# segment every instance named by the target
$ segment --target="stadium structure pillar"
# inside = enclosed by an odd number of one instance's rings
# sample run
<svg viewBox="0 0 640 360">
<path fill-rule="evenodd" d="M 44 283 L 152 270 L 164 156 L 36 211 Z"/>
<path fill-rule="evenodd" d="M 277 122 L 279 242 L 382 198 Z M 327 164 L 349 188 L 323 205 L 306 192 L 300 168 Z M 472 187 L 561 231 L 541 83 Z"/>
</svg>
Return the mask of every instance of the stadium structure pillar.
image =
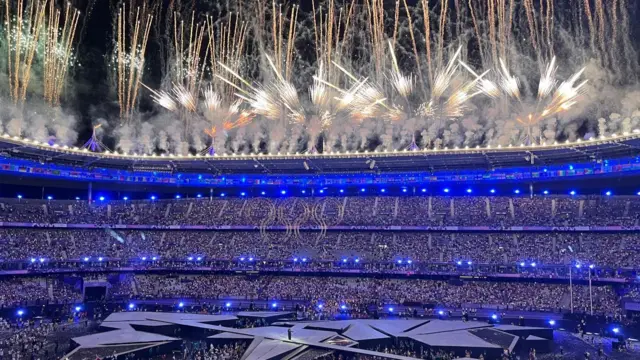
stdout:
<svg viewBox="0 0 640 360">
<path fill-rule="evenodd" d="M 92 201 L 92 182 L 90 182 L 88 183 L 87 198 L 89 203 L 93 202 Z"/>
</svg>

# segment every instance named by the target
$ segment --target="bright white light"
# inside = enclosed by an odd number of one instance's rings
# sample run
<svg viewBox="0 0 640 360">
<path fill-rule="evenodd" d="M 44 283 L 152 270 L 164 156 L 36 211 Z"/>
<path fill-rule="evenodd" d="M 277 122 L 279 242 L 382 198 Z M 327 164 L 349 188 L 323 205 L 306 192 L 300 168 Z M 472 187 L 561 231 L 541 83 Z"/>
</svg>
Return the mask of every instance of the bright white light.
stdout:
<svg viewBox="0 0 640 360">
<path fill-rule="evenodd" d="M 184 305 L 183 301 L 182 303 L 181 301 L 178 305 L 178 307 L 182 308 Z"/>
<path fill-rule="evenodd" d="M 495 320 L 499 317 L 495 314 L 492 314 L 491 317 L 494 321 Z"/>
<path fill-rule="evenodd" d="M 549 324 L 552 326 L 554 326 L 556 323 L 556 321 L 554 320 L 549 320 Z"/>
</svg>

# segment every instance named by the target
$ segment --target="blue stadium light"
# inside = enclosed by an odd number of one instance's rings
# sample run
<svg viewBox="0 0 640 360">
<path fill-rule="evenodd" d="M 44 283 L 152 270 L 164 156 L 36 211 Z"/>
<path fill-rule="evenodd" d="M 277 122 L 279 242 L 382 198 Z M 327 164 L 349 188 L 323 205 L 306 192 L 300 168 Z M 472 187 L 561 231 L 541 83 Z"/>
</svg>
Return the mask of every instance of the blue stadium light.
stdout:
<svg viewBox="0 0 640 360">
<path fill-rule="evenodd" d="M 44 258 L 40 258 L 39 261 L 40 263 L 44 263 L 45 261 L 45 259 Z"/>
<path fill-rule="evenodd" d="M 544 190 L 543 193 L 544 195 L 548 195 L 549 193 L 549 191 L 548 190 Z"/>
<path fill-rule="evenodd" d="M 403 261 L 400 259 L 398 259 L 397 262 L 398 264 L 402 264 Z"/>
<path fill-rule="evenodd" d="M 75 200 L 80 200 L 80 197 L 75 197 Z"/>
<path fill-rule="evenodd" d="M 147 257 L 142 257 L 141 259 L 144 261 L 148 260 L 147 259 Z"/>
<path fill-rule="evenodd" d="M 184 307 L 184 303 L 183 302 L 179 302 L 178 307 L 180 308 Z"/>
<path fill-rule="evenodd" d="M 577 269 L 581 268 L 581 264 L 576 264 L 576 266 L 575 264 L 576 268 L 579 268 Z"/>
<path fill-rule="evenodd" d="M 347 261 L 347 259 L 345 258 L 341 261 L 344 263 L 348 262 Z"/>
<path fill-rule="evenodd" d="M 590 269 L 594 269 L 595 267 L 595 265 L 594 264 L 590 264 L 589 267 Z"/>
<path fill-rule="evenodd" d="M 472 261 L 468 261 L 467 263 L 468 265 L 472 265 Z"/>
<path fill-rule="evenodd" d="M 156 261 L 157 259 L 158 258 L 154 256 L 153 258 L 152 256 L 152 261 Z"/>
<path fill-rule="evenodd" d="M 254 259 L 255 258 L 251 257 L 248 259 L 250 262 L 254 260 Z"/>
<path fill-rule="evenodd" d="M 105 199 L 105 197 L 104 196 L 100 196 L 99 199 L 100 201 L 104 201 Z"/>
<path fill-rule="evenodd" d="M 240 260 L 240 261 L 244 261 L 245 259 L 245 257 L 241 257 Z"/>
<path fill-rule="evenodd" d="M 21 317 L 22 316 L 23 316 L 25 312 L 23 312 L 25 311 L 21 309 L 17 311 L 17 315 Z"/>
<path fill-rule="evenodd" d="M 444 315 L 444 311 L 443 310 L 439 310 L 438 313 L 441 317 L 442 316 Z"/>
<path fill-rule="evenodd" d="M 364 192 L 367 190 L 365 188 L 360 188 L 362 189 L 359 191 Z"/>
<path fill-rule="evenodd" d="M 17 196 L 18 199 L 22 199 L 23 196 L 19 194 Z"/>
<path fill-rule="evenodd" d="M 412 264 L 412 260 L 408 259 L 410 260 L 407 260 L 408 265 L 409 264 Z"/>
<path fill-rule="evenodd" d="M 273 302 L 275 303 L 272 303 L 272 306 L 271 304 L 272 308 L 277 308 L 277 303 Z"/>
<path fill-rule="evenodd" d="M 189 261 L 193 261 L 193 257 L 191 256 L 189 257 L 188 258 Z"/>
<path fill-rule="evenodd" d="M 176 195 L 175 196 L 176 199 L 180 199 L 181 197 L 182 196 L 178 194 Z"/>
<path fill-rule="evenodd" d="M 302 258 L 302 262 L 306 262 L 307 260 L 307 258 Z"/>
<path fill-rule="evenodd" d="M 322 194 L 325 192 L 323 191 L 325 190 L 321 189 L 318 191 Z"/>
<path fill-rule="evenodd" d="M 640 192 L 639 190 L 636 194 L 636 195 L 640 196 Z"/>
<path fill-rule="evenodd" d="M 221 193 L 220 196 L 220 197 L 224 197 L 227 195 L 225 193 Z"/>
<path fill-rule="evenodd" d="M 466 189 L 466 192 L 470 194 L 471 192 L 472 194 L 472 190 L 473 189 L 470 188 Z"/>
<path fill-rule="evenodd" d="M 343 310 L 347 309 L 346 308 L 346 304 L 345 306 L 344 304 L 339 307 Z"/>
<path fill-rule="evenodd" d="M 298 258 L 296 257 L 294 257 L 293 260 L 294 262 L 298 262 Z"/>
<path fill-rule="evenodd" d="M 497 320 L 498 316 L 496 314 L 492 314 L 491 317 L 493 320 Z"/>
<path fill-rule="evenodd" d="M 35 258 L 31 258 L 30 261 L 31 263 L 35 263 L 36 261 L 36 259 Z"/>
<path fill-rule="evenodd" d="M 90 258 L 88 257 L 84 257 L 84 259 L 83 259 L 85 262 L 89 261 Z"/>
<path fill-rule="evenodd" d="M 611 196 L 612 194 L 612 192 L 610 191 L 606 191 L 605 194 L 607 196 Z"/>
<path fill-rule="evenodd" d="M 405 193 L 407 192 L 407 188 L 402 188 L 402 192 Z"/>
<path fill-rule="evenodd" d="M 556 325 L 556 321 L 552 319 L 553 320 L 549 320 L 549 325 L 554 326 Z"/>
<path fill-rule="evenodd" d="M 382 188 L 380 191 L 383 193 L 387 192 L 386 191 L 386 189 Z"/>
<path fill-rule="evenodd" d="M 324 308 L 323 307 L 323 304 L 319 304 L 316 306 L 320 309 Z"/>
<path fill-rule="evenodd" d="M 393 307 L 389 307 L 388 310 L 391 314 L 394 310 L 394 308 Z"/>
<path fill-rule="evenodd" d="M 344 190 L 342 189 L 339 190 L 340 193 L 344 193 Z"/>
<path fill-rule="evenodd" d="M 262 196 L 266 195 L 265 191 L 263 191 L 262 190 L 261 195 L 264 195 Z"/>
<path fill-rule="evenodd" d="M 360 261 L 361 260 L 357 258 L 353 261 L 355 261 L 355 263 L 359 263 Z"/>
<path fill-rule="evenodd" d="M 154 195 L 153 195 L 149 198 L 153 201 L 154 199 L 155 201 L 157 197 Z"/>
<path fill-rule="evenodd" d="M 521 262 L 520 265 L 521 267 L 525 267 L 526 265 L 526 263 L 525 262 Z"/>
<path fill-rule="evenodd" d="M 544 167 L 543 172 L 547 172 L 548 170 L 549 169 L 545 168 Z"/>
<path fill-rule="evenodd" d="M 53 197 L 49 195 L 48 197 L 47 195 L 47 199 L 49 200 L 52 200 L 53 198 Z"/>
<path fill-rule="evenodd" d="M 123 198 L 124 201 L 126 201 L 130 199 L 126 196 L 124 197 Z"/>
<path fill-rule="evenodd" d="M 197 194 L 196 196 L 197 198 L 201 198 L 203 196 L 201 194 Z"/>
<path fill-rule="evenodd" d="M 98 260 L 99 262 L 103 261 L 103 257 L 99 257 Z"/>
<path fill-rule="evenodd" d="M 573 195 L 571 196 L 576 195 L 576 191 L 575 190 L 571 190 L 573 191 L 570 191 L 570 195 Z"/>
<path fill-rule="evenodd" d="M 519 189 L 515 189 L 514 192 L 516 194 L 520 194 L 520 190 Z"/>
<path fill-rule="evenodd" d="M 224 305 L 228 308 L 231 307 L 231 302 L 228 302 Z"/>
<path fill-rule="evenodd" d="M 613 328 L 613 332 L 616 334 L 618 334 L 620 332 L 619 328 L 615 327 L 617 328 Z"/>
<path fill-rule="evenodd" d="M 573 165 L 569 165 L 569 169 L 571 170 L 575 170 L 574 169 Z"/>
<path fill-rule="evenodd" d="M 136 305 L 132 303 L 131 302 L 128 306 L 129 309 L 133 309 L 135 306 Z"/>
<path fill-rule="evenodd" d="M 245 196 L 247 194 L 245 192 L 241 192 L 240 194 L 241 196 Z"/>
<path fill-rule="evenodd" d="M 445 188 L 443 191 L 446 193 L 449 193 L 450 191 L 450 189 L 449 188 Z"/>
<path fill-rule="evenodd" d="M 200 256 L 196 258 L 197 261 L 201 261 L 202 260 L 202 256 L 201 258 Z"/>
<path fill-rule="evenodd" d="M 490 192 L 491 194 L 495 194 L 496 190 L 495 189 L 491 189 Z"/>
<path fill-rule="evenodd" d="M 423 193 L 426 193 L 427 191 L 428 190 L 424 188 L 420 191 Z"/>
<path fill-rule="evenodd" d="M 457 261 L 457 265 L 462 265 L 462 261 Z"/>
<path fill-rule="evenodd" d="M 532 267 L 536 267 L 537 264 L 534 262 L 532 262 L 531 265 Z"/>
<path fill-rule="evenodd" d="M 302 190 L 301 192 L 302 194 L 306 194 L 306 190 Z"/>
<path fill-rule="evenodd" d="M 286 195 L 287 191 L 286 193 L 286 190 L 282 190 L 281 193 L 282 195 Z"/>
<path fill-rule="evenodd" d="M 76 313 L 77 312 L 81 311 L 81 307 L 80 306 L 76 306 L 75 309 Z"/>
</svg>

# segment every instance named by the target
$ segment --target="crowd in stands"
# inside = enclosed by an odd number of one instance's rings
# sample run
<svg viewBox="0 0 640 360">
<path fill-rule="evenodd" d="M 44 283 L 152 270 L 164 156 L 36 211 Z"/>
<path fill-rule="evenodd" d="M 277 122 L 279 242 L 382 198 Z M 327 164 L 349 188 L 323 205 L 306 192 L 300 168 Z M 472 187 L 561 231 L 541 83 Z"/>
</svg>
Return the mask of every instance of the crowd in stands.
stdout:
<svg viewBox="0 0 640 360">
<path fill-rule="evenodd" d="M 58 223 L 109 225 L 121 224 L 202 225 L 246 225 L 259 226 L 280 225 L 284 226 L 325 225 L 381 226 L 396 225 L 419 226 L 566 226 L 605 225 L 636 226 L 640 215 L 640 198 L 624 197 L 538 196 L 534 197 L 522 196 L 459 196 L 455 197 L 435 196 L 365 196 L 361 197 L 290 197 L 277 199 L 260 197 L 250 198 L 210 198 L 154 201 L 97 201 L 91 204 L 85 201 L 49 201 L 0 199 L 0 221 L 13 222 Z"/>
<path fill-rule="evenodd" d="M 224 260 L 233 260 L 244 256 L 264 260 L 290 260 L 296 257 L 325 261 L 340 261 L 346 258 L 366 262 L 394 262 L 398 259 L 410 259 L 414 262 L 435 263 L 453 263 L 460 260 L 481 264 L 518 264 L 522 262 L 551 265 L 566 265 L 571 263 L 594 264 L 601 268 L 635 268 L 640 262 L 640 237 L 630 233 L 520 233 L 380 232 L 367 231 L 351 232 L 341 231 L 288 233 L 282 232 L 236 231 L 216 232 L 212 231 L 142 230 L 111 230 L 9 229 L 0 229 L 0 259 L 28 262 L 33 258 L 37 266 L 41 258 L 51 261 L 57 260 L 110 259 L 138 259 L 155 256 L 164 259 L 185 260 L 191 257 Z"/>
</svg>

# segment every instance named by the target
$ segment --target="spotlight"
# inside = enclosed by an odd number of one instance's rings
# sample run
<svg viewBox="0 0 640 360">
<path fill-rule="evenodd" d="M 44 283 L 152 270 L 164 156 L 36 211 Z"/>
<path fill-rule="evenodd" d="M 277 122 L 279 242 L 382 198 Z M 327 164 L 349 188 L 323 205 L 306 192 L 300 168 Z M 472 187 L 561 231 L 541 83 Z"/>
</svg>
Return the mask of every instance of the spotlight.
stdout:
<svg viewBox="0 0 640 360">
<path fill-rule="evenodd" d="M 90 258 L 88 257 L 84 257 L 84 259 L 83 259 L 85 262 L 89 261 Z"/>
<path fill-rule="evenodd" d="M 267 194 L 263 191 L 261 193 L 261 195 L 265 196 L 263 195 Z"/>
<path fill-rule="evenodd" d="M 36 261 L 36 259 L 35 258 L 31 258 L 30 261 L 31 263 L 35 263 Z"/>
<path fill-rule="evenodd" d="M 450 191 L 450 189 L 449 188 L 445 188 L 443 191 L 446 193 L 449 193 Z"/>
<path fill-rule="evenodd" d="M 321 189 L 318 191 L 322 194 L 325 192 L 323 191 L 325 190 Z"/>
<path fill-rule="evenodd" d="M 80 306 L 76 306 L 75 309 L 76 312 L 78 312 L 82 309 L 81 308 Z"/>
<path fill-rule="evenodd" d="M 154 200 L 156 200 L 156 196 L 154 195 L 153 195 L 149 198 L 153 201 Z"/>
<path fill-rule="evenodd" d="M 407 260 L 408 265 L 409 264 L 412 264 L 412 260 Z"/>
<path fill-rule="evenodd" d="M 342 189 L 339 190 L 340 193 L 344 193 L 344 190 Z"/>
<path fill-rule="evenodd" d="M 408 192 L 407 191 L 407 188 L 403 188 L 402 191 L 404 193 Z"/>
<path fill-rule="evenodd" d="M 576 191 L 574 190 L 573 189 L 570 193 L 570 195 L 573 195 L 571 196 L 576 195 Z"/>
<path fill-rule="evenodd" d="M 240 260 L 240 261 L 244 261 L 245 259 L 245 257 L 241 257 Z"/>
<path fill-rule="evenodd" d="M 128 306 L 129 309 L 132 309 L 136 306 L 132 303 L 130 303 Z"/>
<path fill-rule="evenodd" d="M 355 263 L 359 263 L 360 260 L 357 258 L 353 261 L 355 261 Z"/>
<path fill-rule="evenodd" d="M 231 303 L 229 302 L 228 302 L 224 305 L 228 308 L 231 307 Z"/>
<path fill-rule="evenodd" d="M 154 256 L 153 258 L 152 256 L 152 261 L 156 261 L 157 259 L 158 258 Z"/>
<path fill-rule="evenodd" d="M 24 310 L 21 309 L 17 311 L 17 315 L 19 316 L 23 316 L 24 314 Z"/>
<path fill-rule="evenodd" d="M 462 265 L 462 261 L 457 261 L 457 265 Z"/>
<path fill-rule="evenodd" d="M 182 302 L 181 301 L 178 305 L 179 309 L 180 308 L 184 307 L 184 303 Z"/>
<path fill-rule="evenodd" d="M 620 330 L 618 329 L 620 328 L 615 327 L 617 328 L 613 328 L 613 332 L 616 334 L 618 334 Z"/>
<path fill-rule="evenodd" d="M 251 257 L 247 260 L 252 261 L 255 259 L 252 257 Z"/>
<path fill-rule="evenodd" d="M 176 200 L 177 199 L 180 199 L 182 197 L 179 195 L 175 195 Z"/>
<path fill-rule="evenodd" d="M 554 320 L 549 320 L 549 325 L 554 326 L 556 325 L 556 321 Z"/>
<path fill-rule="evenodd" d="M 420 191 L 423 193 L 426 193 L 427 191 L 428 190 L 424 188 Z"/>
<path fill-rule="evenodd" d="M 317 306 L 320 310 L 321 308 L 322 310 L 323 306 L 322 304 L 318 304 Z"/>
<path fill-rule="evenodd" d="M 549 193 L 549 191 L 548 190 L 544 190 L 543 193 L 544 195 L 548 195 Z"/>
<path fill-rule="evenodd" d="M 103 261 L 103 257 L 99 257 L 98 260 L 99 262 Z"/>
<path fill-rule="evenodd" d="M 384 188 L 380 190 L 383 194 L 384 193 L 386 192 L 386 188 L 385 190 Z"/>
<path fill-rule="evenodd" d="M 365 188 L 360 188 L 362 189 L 359 191 L 364 192 L 367 190 Z"/>
<path fill-rule="evenodd" d="M 286 191 L 284 190 L 282 190 L 281 193 L 282 195 L 286 195 Z"/>
<path fill-rule="evenodd" d="M 576 268 L 579 268 L 577 269 L 581 268 L 581 264 L 576 264 Z"/>
<path fill-rule="evenodd" d="M 306 191 L 304 190 L 301 191 L 302 194 L 306 194 Z"/>
<path fill-rule="evenodd" d="M 22 199 L 22 195 L 17 195 L 18 200 L 19 199 Z"/>
<path fill-rule="evenodd" d="M 612 194 L 612 192 L 610 191 L 608 191 L 604 194 L 607 196 L 611 196 Z"/>
<path fill-rule="evenodd" d="M 532 267 L 536 267 L 536 263 L 534 262 L 532 262 L 531 265 Z"/>
<path fill-rule="evenodd" d="M 144 261 L 148 260 L 147 259 L 147 257 L 142 257 L 141 259 Z"/>
<path fill-rule="evenodd" d="M 497 320 L 498 316 L 496 314 L 492 314 L 491 317 L 493 320 Z"/>
<path fill-rule="evenodd" d="M 497 191 L 495 189 L 491 189 L 490 192 L 491 193 L 493 194 Z"/>
<path fill-rule="evenodd" d="M 441 317 L 442 316 L 444 315 L 444 311 L 443 310 L 439 310 L 438 313 Z"/>
<path fill-rule="evenodd" d="M 272 308 L 277 308 L 277 303 L 273 302 L 275 303 L 272 303 L 272 306 L 271 304 Z"/>
<path fill-rule="evenodd" d="M 125 201 L 129 200 L 129 198 L 125 196 L 124 198 L 123 196 L 123 200 Z"/>
<path fill-rule="evenodd" d="M 593 264 L 589 265 L 590 270 L 591 269 L 594 269 L 596 267 L 594 266 L 596 265 Z"/>
<path fill-rule="evenodd" d="M 467 263 L 468 265 L 472 265 L 472 261 L 468 261 Z"/>
<path fill-rule="evenodd" d="M 640 196 L 640 192 L 639 190 L 636 194 L 636 195 Z"/>
<path fill-rule="evenodd" d="M 347 261 L 346 257 L 345 259 L 342 260 L 343 263 L 346 263 Z"/>
<path fill-rule="evenodd" d="M 307 258 L 302 258 L 302 262 L 306 262 L 307 260 Z"/>
<path fill-rule="evenodd" d="M 100 196 L 99 199 L 100 201 L 104 201 L 105 199 L 105 197 L 104 196 Z"/>
<path fill-rule="evenodd" d="M 200 261 L 202 260 L 202 257 L 196 257 L 198 258 L 195 260 Z"/>
<path fill-rule="evenodd" d="M 247 194 L 245 192 L 241 192 L 240 194 L 241 196 L 245 196 Z"/>
<path fill-rule="evenodd" d="M 398 264 L 402 264 L 403 261 L 400 259 L 398 260 L 397 261 Z"/>
<path fill-rule="evenodd" d="M 52 200 L 54 198 L 51 196 L 47 196 L 48 201 L 49 200 Z"/>
<path fill-rule="evenodd" d="M 40 263 L 44 263 L 45 261 L 45 259 L 44 258 L 40 258 L 39 261 Z"/>
<path fill-rule="evenodd" d="M 197 198 L 201 198 L 203 196 L 201 194 L 197 194 L 196 196 Z"/>
<path fill-rule="evenodd" d="M 191 261 L 193 260 L 193 257 L 189 256 L 191 257 L 188 257 L 188 260 Z"/>
<path fill-rule="evenodd" d="M 343 310 L 347 309 L 346 308 L 346 304 L 345 306 L 344 304 L 339 307 Z"/>
<path fill-rule="evenodd" d="M 473 189 L 470 188 L 466 189 L 466 192 L 470 194 L 471 192 L 472 194 L 472 190 Z"/>
<path fill-rule="evenodd" d="M 526 266 L 525 262 L 521 262 L 520 265 L 521 267 L 525 267 Z"/>
<path fill-rule="evenodd" d="M 520 194 L 520 190 L 519 189 L 515 189 L 517 190 L 514 190 L 515 195 L 516 194 Z"/>
<path fill-rule="evenodd" d="M 388 310 L 390 313 L 394 311 L 394 308 L 393 307 L 389 307 Z"/>
<path fill-rule="evenodd" d="M 220 197 L 224 197 L 227 195 L 225 193 L 221 193 L 220 196 Z"/>
<path fill-rule="evenodd" d="M 295 262 L 298 262 L 298 258 L 296 257 L 297 258 L 293 258 L 294 263 Z"/>
</svg>

